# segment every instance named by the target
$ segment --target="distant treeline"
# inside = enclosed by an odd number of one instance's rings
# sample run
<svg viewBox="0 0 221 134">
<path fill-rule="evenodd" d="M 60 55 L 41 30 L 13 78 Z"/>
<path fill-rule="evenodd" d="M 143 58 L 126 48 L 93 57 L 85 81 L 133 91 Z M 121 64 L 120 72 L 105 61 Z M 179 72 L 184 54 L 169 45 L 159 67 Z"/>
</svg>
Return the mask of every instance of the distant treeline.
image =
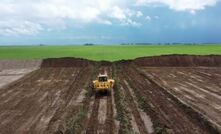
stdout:
<svg viewBox="0 0 221 134">
<path fill-rule="evenodd" d="M 206 44 L 204 45 L 211 44 L 218 44 L 216 43 L 178 43 L 174 42 L 176 43 L 122 43 L 119 45 L 201 45 Z"/>
<path fill-rule="evenodd" d="M 83 45 L 86 46 L 92 46 L 96 44 L 91 43 L 87 43 Z"/>
<path fill-rule="evenodd" d="M 221 43 L 178 43 L 174 42 L 176 43 L 122 43 L 119 45 L 202 45 L 215 44 L 213 45 L 221 44 Z M 90 46 L 103 45 L 101 44 L 96 44 L 90 43 L 81 44 L 84 46 Z M 40 44 L 37 46 L 49 46 L 46 44 Z M 68 46 L 73 46 L 71 44 Z M 107 44 L 102 44 L 105 45 Z"/>
</svg>

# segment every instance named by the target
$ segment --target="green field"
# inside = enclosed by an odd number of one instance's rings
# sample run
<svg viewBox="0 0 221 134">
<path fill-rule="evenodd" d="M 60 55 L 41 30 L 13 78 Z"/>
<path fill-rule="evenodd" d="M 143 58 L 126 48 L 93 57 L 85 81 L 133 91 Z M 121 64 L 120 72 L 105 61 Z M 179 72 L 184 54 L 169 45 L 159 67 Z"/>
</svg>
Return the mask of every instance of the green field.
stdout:
<svg viewBox="0 0 221 134">
<path fill-rule="evenodd" d="M 124 59 L 133 59 L 138 57 L 149 56 L 159 55 L 174 54 L 184 54 L 205 55 L 216 54 L 221 55 L 221 45 L 172 45 L 168 46 L 164 45 L 138 46 L 118 46 L 114 45 L 116 46 L 33 46 L 11 47 L 0 47 L 0 59 L 39 59 L 55 57 L 79 57 L 94 60 L 107 60 L 112 61 Z"/>
</svg>

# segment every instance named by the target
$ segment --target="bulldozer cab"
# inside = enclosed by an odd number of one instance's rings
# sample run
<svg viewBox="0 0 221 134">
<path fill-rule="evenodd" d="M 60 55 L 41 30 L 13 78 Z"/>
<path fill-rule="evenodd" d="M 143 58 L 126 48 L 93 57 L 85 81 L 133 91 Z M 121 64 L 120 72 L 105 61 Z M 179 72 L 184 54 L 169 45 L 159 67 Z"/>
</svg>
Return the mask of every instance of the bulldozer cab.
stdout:
<svg viewBox="0 0 221 134">
<path fill-rule="evenodd" d="M 98 76 L 98 81 L 101 82 L 107 82 L 108 80 L 108 79 L 107 75 L 102 75 Z"/>
</svg>

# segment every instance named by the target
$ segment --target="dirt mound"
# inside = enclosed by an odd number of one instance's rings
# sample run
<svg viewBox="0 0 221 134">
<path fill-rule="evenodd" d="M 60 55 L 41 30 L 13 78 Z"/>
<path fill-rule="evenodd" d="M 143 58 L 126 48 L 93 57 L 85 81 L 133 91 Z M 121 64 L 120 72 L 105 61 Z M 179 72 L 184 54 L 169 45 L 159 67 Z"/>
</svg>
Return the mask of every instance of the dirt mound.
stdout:
<svg viewBox="0 0 221 134">
<path fill-rule="evenodd" d="M 79 67 L 88 66 L 90 64 L 94 64 L 96 63 L 89 60 L 78 58 L 66 57 L 64 58 L 51 58 L 45 59 L 42 61 L 41 68 L 50 67 Z"/>
<path fill-rule="evenodd" d="M 193 67 L 202 66 L 213 67 L 217 67 L 221 66 L 221 56 L 215 55 L 202 56 L 198 55 L 164 55 L 160 56 L 144 57 L 143 57 L 135 59 L 136 60 L 122 60 L 113 62 L 105 61 L 93 61 L 80 58 L 74 58 L 70 57 L 62 58 L 54 58 L 44 59 L 42 62 L 41 66 L 42 68 L 47 67 L 79 67 L 86 66 L 90 64 L 94 64 L 105 65 L 109 66 L 115 63 L 118 64 L 128 65 L 132 63 L 139 66 L 145 66 L 164 67 L 162 66 L 169 67 Z"/>
<path fill-rule="evenodd" d="M 144 57 L 138 58 L 133 61 L 136 65 L 143 66 L 157 66 L 161 67 L 163 66 L 185 67 L 194 67 L 199 66 L 216 67 L 220 67 L 221 65 L 221 56 L 215 55 L 204 56 L 194 55 L 164 55 L 162 56 Z"/>
</svg>

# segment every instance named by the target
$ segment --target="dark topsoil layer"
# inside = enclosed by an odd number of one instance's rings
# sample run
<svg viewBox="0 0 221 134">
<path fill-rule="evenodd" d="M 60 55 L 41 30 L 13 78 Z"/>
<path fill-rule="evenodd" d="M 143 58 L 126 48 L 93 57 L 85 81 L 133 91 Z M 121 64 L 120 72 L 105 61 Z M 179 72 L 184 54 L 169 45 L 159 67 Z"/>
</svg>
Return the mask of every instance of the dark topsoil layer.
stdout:
<svg viewBox="0 0 221 134">
<path fill-rule="evenodd" d="M 91 64 L 95 64 L 110 65 L 114 63 L 119 64 L 132 64 L 130 63 L 140 66 L 160 67 L 197 67 L 201 66 L 210 67 L 221 67 L 221 55 L 210 55 L 206 56 L 192 55 L 165 55 L 161 56 L 145 57 L 138 58 L 134 60 L 124 60 L 112 62 L 104 61 L 97 62 L 99 61 L 94 61 L 78 58 L 69 58 L 71 57 L 63 58 L 54 58 L 44 59 L 42 62 L 41 67 L 79 67 L 86 66 Z"/>
</svg>

